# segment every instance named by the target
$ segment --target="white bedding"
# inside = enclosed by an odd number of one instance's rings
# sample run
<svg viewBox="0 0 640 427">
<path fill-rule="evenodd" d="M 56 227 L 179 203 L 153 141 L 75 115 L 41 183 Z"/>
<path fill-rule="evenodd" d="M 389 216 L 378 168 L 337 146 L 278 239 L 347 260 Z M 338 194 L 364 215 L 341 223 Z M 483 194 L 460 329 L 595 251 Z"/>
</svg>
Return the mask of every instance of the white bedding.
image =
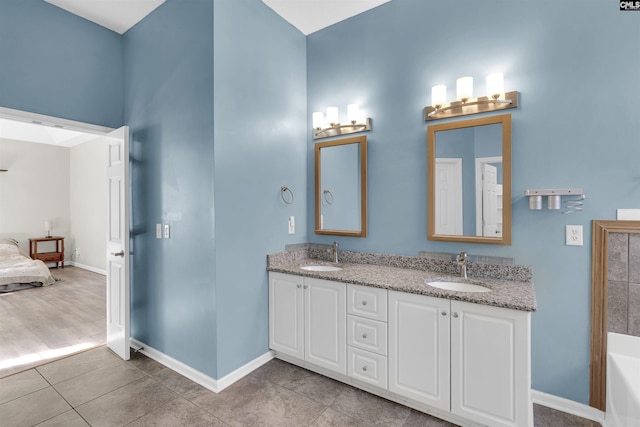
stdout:
<svg viewBox="0 0 640 427">
<path fill-rule="evenodd" d="M 11 290 L 13 285 L 18 284 L 29 284 L 32 286 L 47 286 L 56 282 L 52 276 L 47 266 L 41 260 L 33 260 L 19 248 L 16 241 L 9 239 L 0 239 L 0 285 L 7 290 Z"/>
</svg>

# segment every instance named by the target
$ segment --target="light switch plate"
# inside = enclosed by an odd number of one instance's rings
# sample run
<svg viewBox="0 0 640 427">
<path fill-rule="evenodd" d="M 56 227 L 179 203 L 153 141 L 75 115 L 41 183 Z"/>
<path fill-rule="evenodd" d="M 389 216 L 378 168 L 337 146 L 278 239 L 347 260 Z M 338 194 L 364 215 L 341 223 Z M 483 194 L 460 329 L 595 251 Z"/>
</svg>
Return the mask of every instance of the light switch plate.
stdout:
<svg viewBox="0 0 640 427">
<path fill-rule="evenodd" d="M 162 239 L 162 224 L 156 224 L 156 238 L 158 239 Z"/>
<path fill-rule="evenodd" d="M 165 224 L 164 227 L 164 237 L 165 239 L 169 239 L 170 237 L 170 228 L 169 224 Z"/>
<path fill-rule="evenodd" d="M 583 225 L 566 225 L 566 245 L 583 246 Z"/>
<path fill-rule="evenodd" d="M 290 216 L 288 223 L 288 234 L 295 234 L 295 218 L 294 216 Z"/>
</svg>

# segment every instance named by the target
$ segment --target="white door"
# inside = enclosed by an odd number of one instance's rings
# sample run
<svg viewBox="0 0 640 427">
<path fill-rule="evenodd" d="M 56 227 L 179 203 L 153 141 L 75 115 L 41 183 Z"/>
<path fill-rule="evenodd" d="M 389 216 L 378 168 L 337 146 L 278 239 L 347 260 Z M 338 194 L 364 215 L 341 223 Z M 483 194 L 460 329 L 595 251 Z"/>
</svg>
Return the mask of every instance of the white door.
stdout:
<svg viewBox="0 0 640 427">
<path fill-rule="evenodd" d="M 346 323 L 346 285 L 342 283 L 310 278 L 305 278 L 303 287 L 305 295 L 305 361 L 345 375 L 347 374 Z"/>
<path fill-rule="evenodd" d="M 125 126 L 112 132 L 104 137 L 108 143 L 108 166 L 107 170 L 108 184 L 107 253 L 107 342 L 108 347 L 125 360 L 130 360 L 130 334 L 129 241 L 129 128 Z"/>
<path fill-rule="evenodd" d="M 451 412 L 484 425 L 511 427 L 533 426 L 532 407 L 530 396 L 531 385 L 529 356 L 530 350 L 530 313 L 526 312 L 457 301 L 451 301 Z"/>
<path fill-rule="evenodd" d="M 389 368 L 389 390 L 417 401 L 448 412 L 450 408 L 450 392 L 449 371 L 450 367 L 449 300 L 401 292 L 389 291 L 388 295 L 389 307 L 389 354 L 388 358 Z"/>
<path fill-rule="evenodd" d="M 482 192 L 483 220 L 483 236 L 490 237 L 498 237 L 498 217 L 497 219 L 498 211 L 497 167 L 487 164 L 483 164 L 483 188 Z"/>
<path fill-rule="evenodd" d="M 303 314 L 304 308 L 303 298 L 304 294 L 302 287 L 303 277 L 276 273 L 269 273 L 269 340 L 271 349 L 300 359 L 304 359 L 304 318 Z"/>
<path fill-rule="evenodd" d="M 435 202 L 436 206 L 435 229 L 435 234 L 456 235 L 462 235 L 463 231 L 463 209 L 462 186 L 462 159 L 458 158 L 436 158 L 435 183 Z"/>
</svg>

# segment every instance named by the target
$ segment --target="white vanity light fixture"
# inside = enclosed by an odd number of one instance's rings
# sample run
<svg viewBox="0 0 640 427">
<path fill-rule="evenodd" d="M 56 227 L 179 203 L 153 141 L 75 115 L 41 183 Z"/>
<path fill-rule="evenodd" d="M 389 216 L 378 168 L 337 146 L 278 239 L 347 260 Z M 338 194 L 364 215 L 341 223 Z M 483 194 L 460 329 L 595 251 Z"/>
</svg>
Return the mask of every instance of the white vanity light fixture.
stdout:
<svg viewBox="0 0 640 427">
<path fill-rule="evenodd" d="M 501 110 L 513 108 L 517 107 L 518 91 L 504 92 L 504 77 L 502 73 L 494 73 L 487 76 L 487 96 L 473 98 L 473 77 L 469 76 L 459 78 L 456 82 L 456 96 L 457 100 L 449 103 L 446 102 L 446 85 L 437 85 L 432 87 L 432 98 L 431 105 L 424 108 L 424 120 L 428 121 Z"/>
<path fill-rule="evenodd" d="M 328 107 L 326 111 L 326 116 L 321 112 L 314 112 L 312 115 L 313 129 L 313 139 L 317 139 L 350 134 L 360 132 L 371 131 L 371 118 L 365 118 L 362 113 L 358 104 L 349 104 L 347 107 L 347 123 L 340 123 L 339 118 L 339 112 L 338 107 Z"/>
<path fill-rule="evenodd" d="M 562 207 L 562 196 L 576 196 L 573 199 L 565 200 L 565 209 L 561 212 L 564 214 L 571 213 L 583 210 L 585 195 L 583 189 L 579 188 L 560 188 L 556 189 L 539 189 L 533 190 L 529 189 L 524 192 L 525 196 L 529 197 L 529 208 L 532 210 L 542 210 L 542 198 L 547 196 L 547 208 L 550 210 L 560 210 Z"/>
</svg>

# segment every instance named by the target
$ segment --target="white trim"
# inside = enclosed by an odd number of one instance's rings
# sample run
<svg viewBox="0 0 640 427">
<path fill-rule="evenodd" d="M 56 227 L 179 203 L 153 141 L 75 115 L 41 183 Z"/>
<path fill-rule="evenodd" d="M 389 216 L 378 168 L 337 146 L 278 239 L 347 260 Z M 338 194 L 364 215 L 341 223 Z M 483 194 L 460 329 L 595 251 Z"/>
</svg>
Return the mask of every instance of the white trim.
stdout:
<svg viewBox="0 0 640 427">
<path fill-rule="evenodd" d="M 598 422 L 605 426 L 605 412 L 584 404 L 553 395 L 545 393 L 535 390 L 531 390 L 531 398 L 534 403 L 574 415 L 587 419 Z"/>
<path fill-rule="evenodd" d="M 109 133 L 114 130 L 113 128 L 87 123 L 34 113 L 8 108 L 4 107 L 0 107 L 0 118 L 29 123 L 34 123 L 46 126 L 55 127 L 61 127 L 70 130 L 95 134 L 100 135 L 104 135 Z"/>
<path fill-rule="evenodd" d="M 65 261 L 65 264 L 89 271 L 106 276 L 106 270 L 93 267 L 78 263 L 74 261 Z"/>
<path fill-rule="evenodd" d="M 212 391 L 218 393 L 242 378 L 251 372 L 274 358 L 274 351 L 269 351 L 244 365 L 220 379 L 217 380 L 143 343 L 132 338 L 130 340 L 132 346 L 140 348 L 139 352 L 143 354 Z"/>
</svg>

